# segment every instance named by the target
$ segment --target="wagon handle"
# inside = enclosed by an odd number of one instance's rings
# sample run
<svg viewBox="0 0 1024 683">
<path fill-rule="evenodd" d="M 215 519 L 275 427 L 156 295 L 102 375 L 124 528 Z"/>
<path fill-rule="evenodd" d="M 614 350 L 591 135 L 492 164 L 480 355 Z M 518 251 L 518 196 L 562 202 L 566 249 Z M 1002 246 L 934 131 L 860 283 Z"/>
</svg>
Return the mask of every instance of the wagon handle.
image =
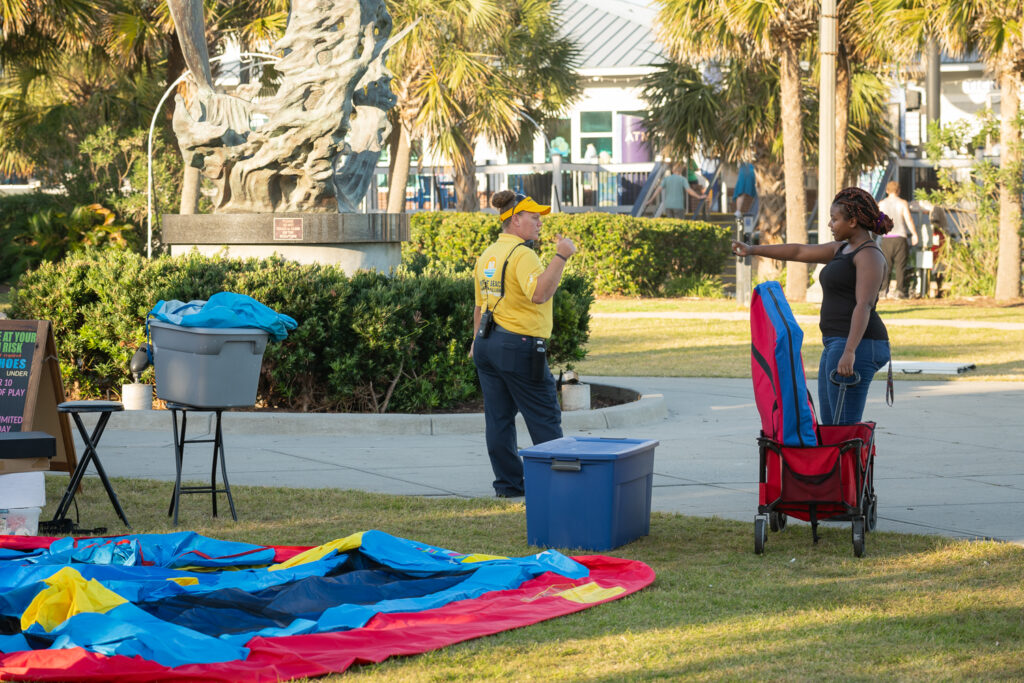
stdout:
<svg viewBox="0 0 1024 683">
<path fill-rule="evenodd" d="M 841 386 L 843 385 L 850 386 L 856 385 L 860 382 L 861 378 L 860 374 L 855 370 L 852 376 L 847 376 L 839 375 L 835 369 L 829 373 L 829 379 L 833 384 Z"/>
</svg>

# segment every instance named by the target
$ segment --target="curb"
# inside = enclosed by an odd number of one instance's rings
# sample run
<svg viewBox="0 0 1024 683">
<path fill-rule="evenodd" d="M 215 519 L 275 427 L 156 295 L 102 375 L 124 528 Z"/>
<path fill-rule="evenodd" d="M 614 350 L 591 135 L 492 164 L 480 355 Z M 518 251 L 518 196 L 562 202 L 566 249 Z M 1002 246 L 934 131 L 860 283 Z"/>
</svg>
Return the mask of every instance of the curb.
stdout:
<svg viewBox="0 0 1024 683">
<path fill-rule="evenodd" d="M 484 433 L 485 424 L 483 413 L 414 415 L 392 414 L 320 413 L 297 413 L 229 411 L 230 415 L 221 427 L 226 434 L 263 434 L 317 436 L 367 436 L 382 435 L 415 436 L 471 435 Z M 668 415 L 663 394 L 647 394 L 632 402 L 598 409 L 562 412 L 562 428 L 567 431 L 617 429 L 660 421 Z M 171 421 L 167 410 L 114 412 L 107 429 L 121 431 L 170 431 Z M 213 414 L 197 410 L 189 419 L 190 424 L 210 431 Z M 517 429 L 525 433 L 526 426 L 521 416 L 516 417 Z"/>
</svg>

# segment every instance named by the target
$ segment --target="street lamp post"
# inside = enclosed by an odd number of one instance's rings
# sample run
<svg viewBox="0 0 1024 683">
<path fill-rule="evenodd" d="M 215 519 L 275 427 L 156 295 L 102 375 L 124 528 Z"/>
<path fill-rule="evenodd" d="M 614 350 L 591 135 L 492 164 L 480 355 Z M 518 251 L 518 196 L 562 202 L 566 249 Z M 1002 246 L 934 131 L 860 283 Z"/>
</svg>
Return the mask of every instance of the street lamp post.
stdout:
<svg viewBox="0 0 1024 683">
<path fill-rule="evenodd" d="M 822 0 L 821 7 L 820 40 L 820 74 L 818 180 L 818 244 L 831 241 L 828 227 L 830 203 L 836 192 L 836 139 L 835 116 L 837 37 L 837 15 L 836 0 Z M 806 295 L 808 301 L 821 301 L 822 294 L 819 279 L 821 268 L 820 264 L 815 271 L 815 282 Z"/>
</svg>

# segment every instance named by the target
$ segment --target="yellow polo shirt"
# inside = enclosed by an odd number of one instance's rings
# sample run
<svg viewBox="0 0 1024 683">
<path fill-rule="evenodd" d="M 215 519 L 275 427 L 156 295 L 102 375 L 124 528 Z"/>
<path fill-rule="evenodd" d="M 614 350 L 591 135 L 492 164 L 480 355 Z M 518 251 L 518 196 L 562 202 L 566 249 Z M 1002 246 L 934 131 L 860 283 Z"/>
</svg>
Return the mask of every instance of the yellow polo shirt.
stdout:
<svg viewBox="0 0 1024 683">
<path fill-rule="evenodd" d="M 544 269 L 536 252 L 525 246 L 512 250 L 516 245 L 524 243 L 520 237 L 503 232 L 496 242 L 486 249 L 477 262 L 474 271 L 476 305 L 483 309 L 492 310 L 496 323 L 510 331 L 529 336 L 548 338 L 552 330 L 552 298 L 540 305 L 532 302 L 538 279 Z M 502 268 L 507 257 L 508 263 L 505 273 L 505 293 L 500 305 Z"/>
</svg>

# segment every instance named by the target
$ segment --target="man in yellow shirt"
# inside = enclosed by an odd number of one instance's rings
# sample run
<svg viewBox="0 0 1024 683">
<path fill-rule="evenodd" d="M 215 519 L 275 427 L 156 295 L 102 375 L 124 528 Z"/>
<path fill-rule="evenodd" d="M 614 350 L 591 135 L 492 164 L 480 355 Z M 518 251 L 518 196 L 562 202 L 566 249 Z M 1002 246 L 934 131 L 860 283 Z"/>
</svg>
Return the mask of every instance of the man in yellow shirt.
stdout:
<svg viewBox="0 0 1024 683">
<path fill-rule="evenodd" d="M 474 338 L 470 352 L 474 360 L 484 396 L 487 447 L 495 477 L 493 484 L 497 497 L 518 497 L 524 495 L 523 466 L 518 451 L 515 418 L 517 412 L 522 413 L 534 445 L 562 437 L 561 418 L 554 381 L 547 364 L 547 342 L 552 330 L 552 298 L 559 284 L 565 264 L 577 250 L 571 239 L 558 236 L 555 256 L 545 268 L 531 246 L 540 236 L 541 215 L 550 214 L 550 207 L 538 204 L 531 198 L 506 190 L 492 195 L 491 204 L 500 211 L 502 234 L 479 258 L 474 271 L 475 287 Z"/>
</svg>

